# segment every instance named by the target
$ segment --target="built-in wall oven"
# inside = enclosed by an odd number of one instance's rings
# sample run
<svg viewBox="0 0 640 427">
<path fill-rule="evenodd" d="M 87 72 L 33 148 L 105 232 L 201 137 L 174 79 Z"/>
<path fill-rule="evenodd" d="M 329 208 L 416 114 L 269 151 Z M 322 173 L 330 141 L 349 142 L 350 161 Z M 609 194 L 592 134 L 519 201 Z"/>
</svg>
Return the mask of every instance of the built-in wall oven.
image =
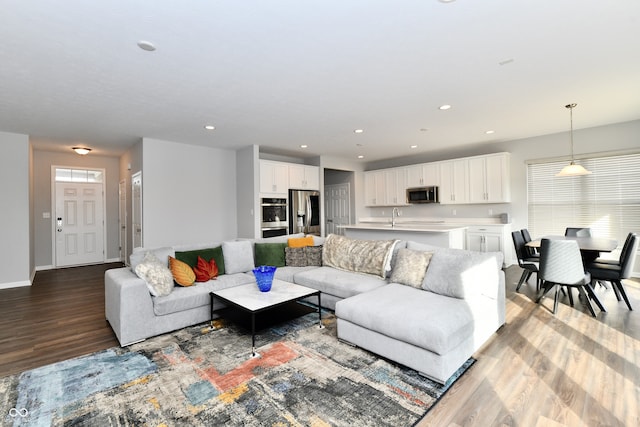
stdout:
<svg viewBox="0 0 640 427">
<path fill-rule="evenodd" d="M 263 238 L 270 237 L 279 236 L 288 234 L 288 207 L 286 198 L 261 198 L 261 232 Z"/>
</svg>

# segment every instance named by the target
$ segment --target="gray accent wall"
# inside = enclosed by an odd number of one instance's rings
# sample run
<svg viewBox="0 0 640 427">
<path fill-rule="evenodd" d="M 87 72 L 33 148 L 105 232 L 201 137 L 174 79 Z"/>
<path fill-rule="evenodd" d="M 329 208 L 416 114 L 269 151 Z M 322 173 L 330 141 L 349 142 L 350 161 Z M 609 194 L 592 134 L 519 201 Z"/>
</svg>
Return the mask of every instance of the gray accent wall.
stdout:
<svg viewBox="0 0 640 427">
<path fill-rule="evenodd" d="M 143 138 L 142 143 L 143 239 L 143 246 L 148 247 L 173 246 L 173 245 L 214 242 L 236 238 L 237 231 L 236 182 L 236 151 L 185 144 L 148 138 Z"/>
</svg>

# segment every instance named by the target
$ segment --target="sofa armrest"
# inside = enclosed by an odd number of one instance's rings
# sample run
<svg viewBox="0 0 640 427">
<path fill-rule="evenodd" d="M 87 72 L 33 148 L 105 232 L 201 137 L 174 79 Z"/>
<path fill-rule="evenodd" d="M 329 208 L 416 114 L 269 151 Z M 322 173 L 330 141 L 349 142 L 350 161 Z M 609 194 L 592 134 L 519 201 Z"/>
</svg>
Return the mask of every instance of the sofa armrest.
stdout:
<svg viewBox="0 0 640 427">
<path fill-rule="evenodd" d="M 145 324 L 154 318 L 152 297 L 145 282 L 133 273 L 129 267 L 117 268 L 105 271 L 105 314 L 121 345 L 124 346 L 143 339 L 147 337 Z"/>
</svg>

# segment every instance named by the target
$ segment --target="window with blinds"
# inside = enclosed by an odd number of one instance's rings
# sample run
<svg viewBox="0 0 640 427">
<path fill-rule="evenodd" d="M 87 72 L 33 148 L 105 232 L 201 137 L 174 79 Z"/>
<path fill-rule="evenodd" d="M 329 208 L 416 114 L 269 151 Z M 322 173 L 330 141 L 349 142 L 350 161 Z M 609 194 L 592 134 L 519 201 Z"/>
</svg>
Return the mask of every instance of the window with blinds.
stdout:
<svg viewBox="0 0 640 427">
<path fill-rule="evenodd" d="M 558 177 L 554 176 L 568 163 L 563 161 L 545 163 L 529 164 L 527 169 L 529 230 L 532 236 L 563 235 L 566 227 L 590 227 L 594 236 L 616 239 L 620 248 L 629 232 L 640 232 L 640 154 L 633 154 L 584 159 L 577 162 L 593 173 L 589 175 L 570 177 Z"/>
</svg>

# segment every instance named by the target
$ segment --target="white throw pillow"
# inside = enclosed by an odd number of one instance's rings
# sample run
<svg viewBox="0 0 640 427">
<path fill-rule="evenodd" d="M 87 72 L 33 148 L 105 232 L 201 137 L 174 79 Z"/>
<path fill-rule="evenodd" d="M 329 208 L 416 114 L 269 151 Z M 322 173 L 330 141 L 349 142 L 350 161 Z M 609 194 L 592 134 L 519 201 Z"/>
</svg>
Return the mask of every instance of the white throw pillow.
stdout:
<svg viewBox="0 0 640 427">
<path fill-rule="evenodd" d="M 154 253 L 150 252 L 146 252 L 141 262 L 137 264 L 134 271 L 140 278 L 144 280 L 151 294 L 156 297 L 169 295 L 172 291 L 174 287 L 173 275 L 167 266 L 160 261 Z"/>
<path fill-rule="evenodd" d="M 222 243 L 222 247 L 225 269 L 225 274 L 230 274 L 248 272 L 255 268 L 252 242 L 247 240 L 243 241 L 231 241 Z"/>
</svg>

